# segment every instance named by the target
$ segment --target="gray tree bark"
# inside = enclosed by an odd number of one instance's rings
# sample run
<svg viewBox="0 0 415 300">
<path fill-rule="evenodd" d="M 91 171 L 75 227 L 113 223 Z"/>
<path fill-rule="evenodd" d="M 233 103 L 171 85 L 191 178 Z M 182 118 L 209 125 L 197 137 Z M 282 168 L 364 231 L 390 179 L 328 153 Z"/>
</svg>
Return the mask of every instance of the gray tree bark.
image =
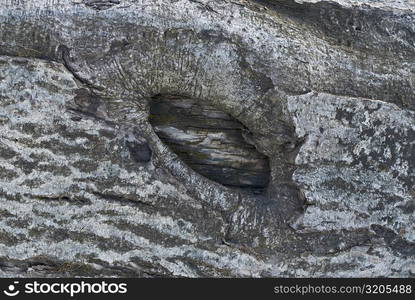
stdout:
<svg viewBox="0 0 415 300">
<path fill-rule="evenodd" d="M 415 93 L 415 6 L 413 1 L 353 0 L 320 1 L 316 0 L 214 0 L 75 0 L 0 0 L 0 266 L 0 276 L 39 276 L 236 277 L 325 276 L 336 277 L 415 276 Z"/>
</svg>

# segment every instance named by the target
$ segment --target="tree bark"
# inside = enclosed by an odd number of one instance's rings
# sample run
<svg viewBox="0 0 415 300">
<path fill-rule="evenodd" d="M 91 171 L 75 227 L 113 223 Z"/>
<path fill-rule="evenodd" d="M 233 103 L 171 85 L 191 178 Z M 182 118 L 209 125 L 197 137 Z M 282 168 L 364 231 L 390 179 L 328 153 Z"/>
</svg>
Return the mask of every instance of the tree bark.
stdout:
<svg viewBox="0 0 415 300">
<path fill-rule="evenodd" d="M 414 155 L 415 133 L 415 7 L 410 1 L 316 0 L 215 0 L 136 1 L 132 0 L 3 0 L 0 17 L 0 276 L 41 276 L 236 277 L 327 276 L 332 277 L 415 276 L 415 159 Z M 179 99 L 180 110 L 174 111 L 167 99 Z M 156 102 L 160 97 L 167 100 L 162 114 Z"/>
</svg>

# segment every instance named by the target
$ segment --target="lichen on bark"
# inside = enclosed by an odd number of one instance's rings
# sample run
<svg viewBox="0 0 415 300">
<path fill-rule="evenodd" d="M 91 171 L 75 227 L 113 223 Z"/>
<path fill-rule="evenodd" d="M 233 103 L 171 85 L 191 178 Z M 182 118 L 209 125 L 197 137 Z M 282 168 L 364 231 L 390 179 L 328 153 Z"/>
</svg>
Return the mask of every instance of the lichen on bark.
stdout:
<svg viewBox="0 0 415 300">
<path fill-rule="evenodd" d="M 0 12 L 0 276 L 186 276 L 190 277 L 299 276 L 414 276 L 415 237 L 414 232 L 415 170 L 413 149 L 415 141 L 414 50 L 414 5 L 407 1 L 313 0 L 155 1 L 86 1 L 44 0 L 10 1 L 6 0 Z M 152 105 L 156 95 L 176 95 L 212 109 L 242 126 L 237 147 L 247 147 L 269 165 L 264 193 L 249 193 L 209 177 L 174 152 L 151 121 Z"/>
</svg>

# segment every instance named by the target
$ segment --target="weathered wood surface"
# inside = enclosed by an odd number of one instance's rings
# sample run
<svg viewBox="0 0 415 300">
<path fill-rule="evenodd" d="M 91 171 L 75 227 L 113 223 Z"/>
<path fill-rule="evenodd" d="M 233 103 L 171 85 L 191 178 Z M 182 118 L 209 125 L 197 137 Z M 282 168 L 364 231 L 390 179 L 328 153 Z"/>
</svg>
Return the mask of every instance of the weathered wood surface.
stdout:
<svg viewBox="0 0 415 300">
<path fill-rule="evenodd" d="M 150 101 L 150 111 L 149 120 L 160 139 L 191 168 L 202 175 L 216 182 L 229 187 L 243 189 L 248 192 L 263 193 L 268 186 L 270 173 L 268 158 L 257 150 L 254 143 L 249 140 L 250 133 L 244 125 L 229 115 L 217 109 L 213 106 L 193 99 L 188 99 L 178 96 L 160 96 Z"/>
<path fill-rule="evenodd" d="M 414 150 L 415 138 L 415 74 L 415 9 L 412 1 L 380 1 L 340 0 L 330 2 L 309 0 L 213 1 L 198 0 L 132 1 L 1 0 L 0 14 L 0 276 L 9 276 L 233 276 L 415 276 Z M 150 120 L 151 102 L 156 95 L 178 95 L 212 107 L 246 127 L 243 140 L 269 159 L 269 176 L 266 194 L 255 195 L 227 187 L 198 173 L 161 140 Z"/>
</svg>

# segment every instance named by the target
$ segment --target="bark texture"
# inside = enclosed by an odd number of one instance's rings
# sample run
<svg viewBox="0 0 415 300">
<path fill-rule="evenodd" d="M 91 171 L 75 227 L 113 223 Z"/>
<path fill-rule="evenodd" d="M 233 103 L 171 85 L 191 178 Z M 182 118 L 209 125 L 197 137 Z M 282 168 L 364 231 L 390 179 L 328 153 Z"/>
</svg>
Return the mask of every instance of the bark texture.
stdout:
<svg viewBox="0 0 415 300">
<path fill-rule="evenodd" d="M 116 0 L 0 0 L 0 234 L 0 276 L 135 276 L 142 277 L 175 276 L 197 277 L 326 276 L 415 276 L 415 93 L 415 6 L 413 1 L 353 0 L 320 1 L 314 0 L 215 0 Z"/>
</svg>

